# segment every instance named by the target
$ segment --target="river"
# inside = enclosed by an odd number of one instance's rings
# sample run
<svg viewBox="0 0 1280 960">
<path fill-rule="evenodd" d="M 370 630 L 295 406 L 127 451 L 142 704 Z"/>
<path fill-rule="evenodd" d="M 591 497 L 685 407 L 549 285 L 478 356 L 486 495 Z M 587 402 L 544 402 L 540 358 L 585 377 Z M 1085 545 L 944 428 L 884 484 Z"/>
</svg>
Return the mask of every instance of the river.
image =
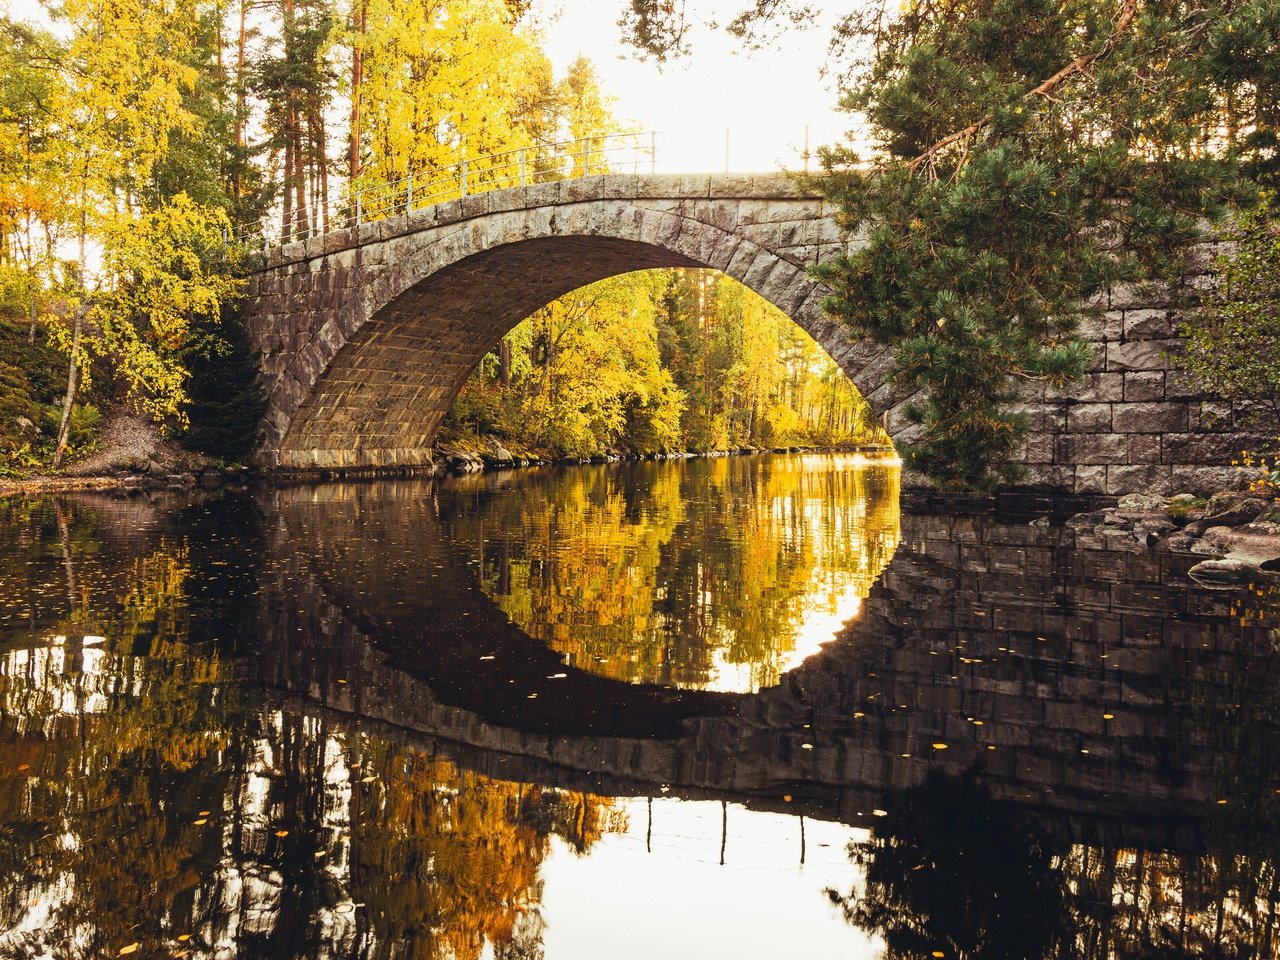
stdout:
<svg viewBox="0 0 1280 960">
<path fill-rule="evenodd" d="M 1075 547 L 1069 529 L 1027 514 L 924 510 L 901 498 L 895 463 L 816 453 L 529 469 L 450 478 L 0 500 L 0 957 L 597 958 L 838 956 L 856 958 L 1280 957 L 1280 599 L 1271 587 L 1207 591 L 1185 577 L 1195 559 L 1117 541 L 1100 550 Z"/>
</svg>

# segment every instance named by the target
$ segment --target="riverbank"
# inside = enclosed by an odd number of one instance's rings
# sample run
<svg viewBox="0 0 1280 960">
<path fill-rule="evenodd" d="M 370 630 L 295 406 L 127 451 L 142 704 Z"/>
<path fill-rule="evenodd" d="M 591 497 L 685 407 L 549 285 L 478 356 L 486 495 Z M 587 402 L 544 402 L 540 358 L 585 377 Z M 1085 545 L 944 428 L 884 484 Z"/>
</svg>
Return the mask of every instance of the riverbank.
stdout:
<svg viewBox="0 0 1280 960">
<path fill-rule="evenodd" d="M 1033 489 L 1013 489 L 985 495 L 947 492 L 903 479 L 903 508 L 929 512 L 988 513 L 1027 517 L 1029 524 L 1063 526 L 1073 532 L 1077 547 L 1145 551 L 1153 548 L 1206 556 L 1189 574 L 1203 585 L 1231 586 L 1280 578 L 1280 501 L 1272 496 L 1228 489 L 1201 498 L 1187 492 L 1168 497 L 1138 493 L 1118 497 Z M 217 463 L 180 448 L 137 419 L 123 417 L 106 427 L 100 450 L 58 474 L 0 480 L 0 497 L 83 491 L 136 492 L 243 486 L 255 482 L 311 482 L 396 476 L 439 477 L 536 466 L 571 465 L 770 454 L 861 453 L 874 457 L 893 454 L 892 446 L 791 446 L 771 448 L 739 447 L 724 450 L 643 454 L 613 452 L 587 457 L 568 457 L 549 451 L 512 444 L 507 447 L 493 439 L 467 438 L 437 445 L 433 463 L 396 472 L 383 469 L 335 471 L 263 471 Z"/>
<path fill-rule="evenodd" d="M 705 451 L 680 451 L 640 454 L 628 451 L 610 451 L 583 457 L 566 456 L 554 451 L 514 444 L 504 444 L 492 439 L 469 438 L 438 444 L 435 450 L 435 472 L 439 474 L 467 474 L 493 469 L 505 469 L 528 466 L 599 464 L 647 460 L 654 461 L 742 455 L 820 453 L 860 453 L 876 456 L 894 455 L 894 448 L 890 445 L 862 444 L 841 444 L 828 446 L 798 445 L 764 448 L 745 446 Z"/>
<path fill-rule="evenodd" d="M 106 427 L 98 451 L 59 472 L 16 478 L 0 478 L 0 496 L 25 495 L 91 490 L 215 487 L 225 483 L 249 482 L 257 479 L 290 481 L 297 480 L 368 479 L 407 476 L 438 477 L 535 466 L 599 464 L 646 460 L 656 461 L 740 455 L 820 453 L 861 453 L 871 456 L 893 455 L 892 445 L 783 446 L 771 448 L 741 447 L 707 451 L 690 451 L 638 454 L 622 450 L 583 457 L 564 456 L 555 451 L 515 444 L 506 446 L 491 439 L 466 438 L 436 445 L 432 463 L 400 469 L 380 468 L 333 470 L 262 470 L 236 465 L 228 466 L 187 451 L 161 436 L 152 426 L 126 416 Z"/>
</svg>

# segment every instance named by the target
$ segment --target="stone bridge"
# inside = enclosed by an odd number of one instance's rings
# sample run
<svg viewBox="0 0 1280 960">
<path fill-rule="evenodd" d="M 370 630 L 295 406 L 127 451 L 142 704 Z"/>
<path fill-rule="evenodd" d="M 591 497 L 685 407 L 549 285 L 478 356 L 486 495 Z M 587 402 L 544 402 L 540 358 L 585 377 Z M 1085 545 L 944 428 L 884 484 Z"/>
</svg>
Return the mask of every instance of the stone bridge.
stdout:
<svg viewBox="0 0 1280 960">
<path fill-rule="evenodd" d="M 914 439 L 904 409 L 910 398 L 889 382 L 892 363 L 887 347 L 855 338 L 822 311 L 826 289 L 809 276 L 807 268 L 858 243 L 836 224 L 832 205 L 802 190 L 786 175 L 604 175 L 484 193 L 274 249 L 249 285 L 249 331 L 260 352 L 269 400 L 261 458 L 266 465 L 295 469 L 400 468 L 429 464 L 438 425 L 470 371 L 507 331 L 541 306 L 580 286 L 629 271 L 663 267 L 709 267 L 725 272 L 783 310 L 827 351 L 862 392 L 897 443 Z M 1022 455 L 1035 483 L 1084 492 L 1204 490 L 1231 480 L 1230 459 L 1255 439 L 1245 436 L 1240 409 L 1198 394 L 1170 360 L 1181 351 L 1168 302 L 1117 290 L 1104 315 L 1084 332 L 1097 344 L 1087 380 L 1062 397 L 1033 385 L 1023 393 L 1033 429 Z"/>
</svg>

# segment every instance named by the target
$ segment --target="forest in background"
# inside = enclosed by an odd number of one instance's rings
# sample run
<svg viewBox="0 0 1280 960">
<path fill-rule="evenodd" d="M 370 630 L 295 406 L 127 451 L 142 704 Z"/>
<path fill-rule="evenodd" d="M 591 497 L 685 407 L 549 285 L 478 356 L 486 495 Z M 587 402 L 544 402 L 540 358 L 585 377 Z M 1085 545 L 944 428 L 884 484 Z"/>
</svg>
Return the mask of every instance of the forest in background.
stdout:
<svg viewBox="0 0 1280 960">
<path fill-rule="evenodd" d="M 239 311 L 240 279 L 264 241 L 305 237 L 328 227 L 352 194 L 497 151 L 524 150 L 540 179 L 575 175 L 572 141 L 623 130 L 585 56 L 556 78 L 527 3 L 492 0 L 244 0 L 234 3 L 182 0 L 128 4 L 112 0 L 69 0 L 48 10 L 48 28 L 0 17 L 0 237 L 0 469 L 9 474 L 60 466 L 95 447 L 104 411 L 136 411 L 198 451 L 229 461 L 249 458 L 265 404 Z M 866 410 L 831 362 L 787 319 L 753 295 L 708 276 L 674 273 L 615 278 L 549 305 L 511 334 L 472 377 L 450 421 L 455 434 L 478 431 L 560 455 L 662 451 L 856 440 L 869 435 Z"/>
<path fill-rule="evenodd" d="M 508 334 L 465 383 L 442 427 L 441 441 L 454 444 L 481 437 L 571 457 L 803 445 L 830 446 L 889 442 L 862 396 L 818 344 L 785 314 L 738 282 L 714 271 L 678 268 L 629 273 L 581 288 L 536 312 Z"/>
</svg>

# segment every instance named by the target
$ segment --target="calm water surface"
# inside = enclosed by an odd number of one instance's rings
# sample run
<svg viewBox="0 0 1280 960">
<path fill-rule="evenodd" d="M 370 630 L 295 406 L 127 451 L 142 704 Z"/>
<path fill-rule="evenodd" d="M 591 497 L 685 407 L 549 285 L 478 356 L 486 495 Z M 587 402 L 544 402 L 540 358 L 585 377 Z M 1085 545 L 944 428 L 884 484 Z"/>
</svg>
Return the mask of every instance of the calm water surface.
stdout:
<svg viewBox="0 0 1280 960">
<path fill-rule="evenodd" d="M 1184 576 L 1194 559 L 1134 549 L 1076 549 L 1068 531 L 1009 516 L 900 512 L 896 468 L 851 457 L 788 456 L 520 471 L 436 483 L 403 481 L 117 498 L 89 496 L 0 501 L 0 957 L 529 958 L 539 957 L 1268 958 L 1280 956 L 1280 764 L 1280 611 L 1268 587 L 1205 592 Z"/>
</svg>

